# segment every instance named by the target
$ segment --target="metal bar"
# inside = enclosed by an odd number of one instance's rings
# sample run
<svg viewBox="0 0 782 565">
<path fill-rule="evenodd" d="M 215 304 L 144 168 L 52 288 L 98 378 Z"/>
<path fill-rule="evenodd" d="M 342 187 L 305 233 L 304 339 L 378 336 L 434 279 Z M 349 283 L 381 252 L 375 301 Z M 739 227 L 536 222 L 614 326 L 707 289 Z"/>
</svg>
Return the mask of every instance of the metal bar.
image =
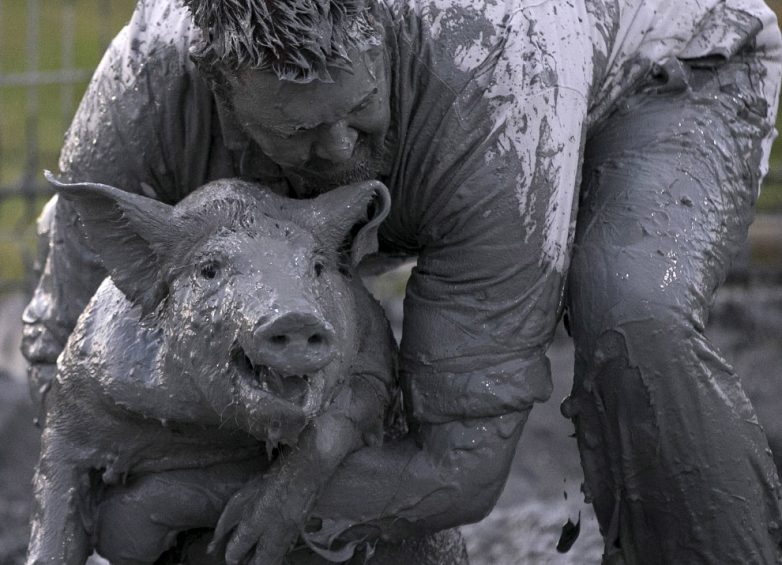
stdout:
<svg viewBox="0 0 782 565">
<path fill-rule="evenodd" d="M 75 13 L 74 0 L 64 0 L 62 6 L 61 58 L 61 68 L 63 72 L 70 72 L 74 71 L 74 59 L 75 37 L 74 33 L 75 23 Z M 61 116 L 62 127 L 64 132 L 68 128 L 73 110 L 73 106 L 75 93 L 73 81 L 60 81 L 60 92 Z"/>
<path fill-rule="evenodd" d="M 0 90 L 0 183 L 2 181 L 4 170 L 3 166 L 5 153 L 5 140 L 6 136 L 4 115 L 4 94 L 2 90 Z M 4 4 L 3 0 L 0 0 L 0 38 L 5 37 L 3 26 L 4 24 Z M 3 70 L 2 60 L 0 58 L 0 77 L 2 76 Z M 4 45 L 0 44 L 0 49 L 5 49 Z"/>
<path fill-rule="evenodd" d="M 29 191 L 29 185 L 33 185 L 39 173 L 40 161 L 40 141 L 39 137 L 40 105 L 39 97 L 40 91 L 40 85 L 32 84 L 26 88 L 26 117 L 25 121 L 26 137 L 26 154 L 25 165 L 22 177 L 22 192 L 24 200 L 24 211 L 18 219 L 16 230 L 19 235 L 20 246 L 18 246 L 22 261 L 25 266 L 25 282 L 27 287 L 32 289 L 34 282 L 32 276 L 33 255 L 30 249 L 22 244 L 23 236 L 37 215 L 38 209 L 36 198 Z M 39 69 L 39 52 L 40 0 L 27 0 L 26 61 L 26 71 L 36 73 Z"/>
<path fill-rule="evenodd" d="M 99 54 L 101 57 L 108 47 L 111 40 L 112 39 L 110 26 L 112 9 L 111 8 L 111 0 L 98 0 L 98 7 L 102 24 L 99 31 L 99 46 L 100 52 Z"/>
<path fill-rule="evenodd" d="M 782 184 L 782 169 L 771 169 L 764 180 L 764 184 Z"/>
<path fill-rule="evenodd" d="M 60 70 L 42 71 L 34 71 L 19 73 L 13 73 L 4 75 L 0 75 L 0 87 L 30 87 L 63 84 L 73 84 L 85 81 L 89 79 L 93 71 L 85 69 L 58 69 Z"/>
<path fill-rule="evenodd" d="M 24 177 L 28 179 L 33 178 L 38 168 L 39 156 L 39 140 L 38 136 L 39 110 L 39 85 L 35 83 L 27 84 L 26 105 L 26 161 L 24 173 Z M 38 71 L 38 49 L 39 35 L 38 31 L 40 18 L 40 0 L 27 0 L 26 64 L 28 73 L 34 73 Z"/>
<path fill-rule="evenodd" d="M 52 187 L 41 183 L 37 184 L 31 184 L 20 182 L 0 187 L 0 202 L 7 199 L 22 197 L 34 199 L 53 196 L 54 192 Z"/>
</svg>

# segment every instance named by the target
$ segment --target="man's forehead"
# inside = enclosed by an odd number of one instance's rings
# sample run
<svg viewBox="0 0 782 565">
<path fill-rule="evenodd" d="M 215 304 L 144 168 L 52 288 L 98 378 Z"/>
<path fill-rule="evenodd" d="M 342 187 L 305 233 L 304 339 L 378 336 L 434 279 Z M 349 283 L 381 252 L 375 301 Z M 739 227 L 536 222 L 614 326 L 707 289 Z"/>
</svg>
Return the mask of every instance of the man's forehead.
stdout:
<svg viewBox="0 0 782 565">
<path fill-rule="evenodd" d="M 371 46 L 361 50 L 354 48 L 348 51 L 347 56 L 349 61 L 340 66 L 331 67 L 330 73 L 336 82 L 344 81 L 355 75 L 365 73 L 374 76 L 385 59 L 381 48 L 377 46 Z M 240 83 L 268 81 L 270 83 L 279 83 L 285 85 L 302 87 L 322 85 L 327 85 L 331 83 L 315 78 L 305 82 L 281 78 L 271 69 L 242 68 L 228 75 L 236 82 Z"/>
<path fill-rule="evenodd" d="M 273 72 L 266 70 L 247 69 L 238 72 L 236 78 L 230 79 L 234 101 L 245 107 L 252 107 L 255 116 L 272 118 L 298 117 L 303 113 L 311 113 L 320 106 L 334 107 L 344 105 L 349 111 L 355 103 L 376 91 L 378 78 L 384 76 L 381 66 L 383 59 L 376 50 L 362 52 L 354 56 L 349 70 L 335 69 L 332 73 L 334 81 L 330 83 L 317 80 L 306 83 L 300 83 L 279 79 Z"/>
</svg>

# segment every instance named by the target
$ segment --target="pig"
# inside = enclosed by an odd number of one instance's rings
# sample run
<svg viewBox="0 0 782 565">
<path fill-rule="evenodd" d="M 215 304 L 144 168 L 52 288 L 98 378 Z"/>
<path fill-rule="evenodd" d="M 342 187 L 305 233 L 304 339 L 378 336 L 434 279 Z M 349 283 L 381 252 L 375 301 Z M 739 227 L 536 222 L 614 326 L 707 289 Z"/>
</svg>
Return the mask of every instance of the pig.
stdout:
<svg viewBox="0 0 782 565">
<path fill-rule="evenodd" d="M 41 453 L 34 481 L 35 499 L 27 564 L 82 565 L 95 546 L 115 563 L 154 563 L 174 538 L 138 540 L 135 548 L 102 547 L 94 513 L 104 492 L 136 475 L 189 471 L 216 465 L 245 469 L 241 480 L 264 481 L 267 491 L 297 493 L 284 504 L 292 521 L 303 521 L 320 490 L 346 455 L 361 447 L 382 441 L 384 420 L 396 396 L 394 342 L 381 308 L 354 273 L 360 259 L 377 248 L 377 228 L 390 209 L 389 191 L 377 180 L 343 187 L 306 201 L 284 198 L 259 185 L 239 180 L 221 180 L 205 185 L 174 206 L 97 183 L 63 184 L 46 174 L 60 195 L 75 206 L 90 244 L 110 273 L 82 314 L 58 362 L 57 376 L 47 397 Z M 192 503 L 183 503 L 183 524 Z"/>
</svg>

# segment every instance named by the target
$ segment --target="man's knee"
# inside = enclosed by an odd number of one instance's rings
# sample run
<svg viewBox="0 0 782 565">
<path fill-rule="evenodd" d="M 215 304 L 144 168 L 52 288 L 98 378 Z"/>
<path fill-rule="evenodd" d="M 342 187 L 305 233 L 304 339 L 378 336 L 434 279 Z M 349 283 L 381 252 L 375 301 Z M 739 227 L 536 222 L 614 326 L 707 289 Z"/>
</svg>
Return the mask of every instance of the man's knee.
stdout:
<svg viewBox="0 0 782 565">
<path fill-rule="evenodd" d="M 702 308 L 694 307 L 692 291 L 677 279 L 676 270 L 645 269 L 632 262 L 618 261 L 596 273 L 593 263 L 575 260 L 571 275 L 568 307 L 571 327 L 577 350 L 581 355 L 588 354 L 596 361 L 631 355 L 633 349 L 652 347 L 666 348 L 669 353 L 694 333 L 702 330 Z"/>
</svg>

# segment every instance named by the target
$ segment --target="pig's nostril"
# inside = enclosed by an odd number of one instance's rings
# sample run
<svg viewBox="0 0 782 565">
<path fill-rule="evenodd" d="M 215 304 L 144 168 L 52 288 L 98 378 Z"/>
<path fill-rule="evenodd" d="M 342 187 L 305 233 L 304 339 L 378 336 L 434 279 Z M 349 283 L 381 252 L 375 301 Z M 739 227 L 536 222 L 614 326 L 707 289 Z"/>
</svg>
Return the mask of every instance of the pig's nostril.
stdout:
<svg viewBox="0 0 782 565">
<path fill-rule="evenodd" d="M 325 339 L 324 338 L 321 334 L 314 334 L 308 338 L 308 344 L 314 346 L 318 346 L 324 343 Z"/>
<path fill-rule="evenodd" d="M 269 342 L 276 347 L 285 347 L 289 341 L 289 337 L 286 335 L 274 335 L 269 338 Z"/>
<path fill-rule="evenodd" d="M 253 360 L 278 372 L 283 376 L 308 374 L 319 370 L 329 363 L 336 353 L 334 346 L 334 332 L 330 324 L 315 315 L 292 312 L 269 321 L 265 320 L 253 331 Z"/>
</svg>

